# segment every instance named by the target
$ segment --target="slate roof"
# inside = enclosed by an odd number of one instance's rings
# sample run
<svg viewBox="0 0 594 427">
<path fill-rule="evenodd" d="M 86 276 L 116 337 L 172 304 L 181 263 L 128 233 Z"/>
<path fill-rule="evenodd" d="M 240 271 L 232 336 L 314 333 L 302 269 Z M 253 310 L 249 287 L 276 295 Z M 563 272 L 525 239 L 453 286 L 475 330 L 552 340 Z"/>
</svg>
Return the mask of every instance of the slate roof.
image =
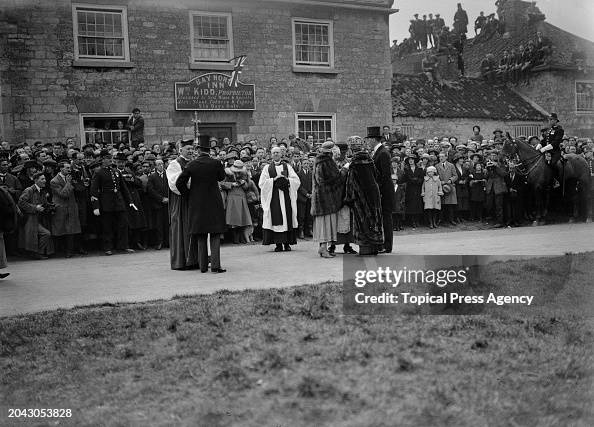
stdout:
<svg viewBox="0 0 594 427">
<path fill-rule="evenodd" d="M 444 82 L 443 87 L 436 83 L 430 83 L 425 75 L 393 74 L 392 91 L 393 117 L 444 118 L 472 118 L 492 120 L 507 120 L 542 121 L 546 119 L 546 115 L 532 106 L 514 91 L 503 85 L 494 85 L 478 79 L 468 78 L 462 78 L 454 82 Z"/>
<path fill-rule="evenodd" d="M 478 75 L 480 71 L 480 63 L 487 53 L 492 53 L 497 61 L 502 57 L 504 50 L 516 49 L 521 45 L 526 45 L 529 40 L 536 40 L 536 32 L 540 31 L 551 40 L 553 49 L 549 64 L 551 67 L 572 68 L 576 66 L 572 56 L 575 50 L 580 50 L 586 55 L 586 66 L 594 67 L 594 42 L 584 39 L 546 22 L 542 21 L 536 24 L 528 25 L 519 33 L 515 33 L 507 39 L 497 33 L 486 41 L 481 41 L 480 37 L 468 41 L 463 53 L 467 75 Z"/>
</svg>

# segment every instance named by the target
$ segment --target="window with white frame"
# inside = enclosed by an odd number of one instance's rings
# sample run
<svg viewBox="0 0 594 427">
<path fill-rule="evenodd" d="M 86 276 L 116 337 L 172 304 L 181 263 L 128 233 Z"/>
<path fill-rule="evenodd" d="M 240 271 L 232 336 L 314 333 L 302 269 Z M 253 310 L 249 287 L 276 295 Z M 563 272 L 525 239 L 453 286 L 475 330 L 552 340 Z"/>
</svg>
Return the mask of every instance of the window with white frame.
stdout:
<svg viewBox="0 0 594 427">
<path fill-rule="evenodd" d="M 190 12 L 190 26 L 191 48 L 192 61 L 197 62 L 227 62 L 233 57 L 232 17 L 230 13 L 194 12 Z"/>
<path fill-rule="evenodd" d="M 584 113 L 594 113 L 594 82 L 576 82 L 576 111 Z"/>
<path fill-rule="evenodd" d="M 309 135 L 313 136 L 314 143 L 321 144 L 329 138 L 334 139 L 335 121 L 335 116 L 330 114 L 324 115 L 325 114 L 307 113 L 298 113 L 296 116 L 296 122 L 297 136 L 305 141 Z"/>
<path fill-rule="evenodd" d="M 333 25 L 332 21 L 326 21 L 295 18 L 292 20 L 293 26 L 293 39 L 294 61 L 294 66 L 308 66 L 333 68 L 334 64 L 333 31 Z"/>
<path fill-rule="evenodd" d="M 73 22 L 75 53 L 76 60 L 100 60 L 129 61 L 128 33 L 127 28 L 127 7 L 73 4 Z"/>
<path fill-rule="evenodd" d="M 126 127 L 129 116 L 124 113 L 104 114 L 98 113 L 80 114 L 81 138 L 81 145 L 88 144 L 112 144 L 117 147 L 121 144 L 129 145 L 130 141 L 130 132 Z"/>
<path fill-rule="evenodd" d="M 528 137 L 532 136 L 536 136 L 540 135 L 540 129 L 544 126 L 541 124 L 517 124 L 512 126 L 512 136 L 515 138 L 522 136 Z"/>
</svg>

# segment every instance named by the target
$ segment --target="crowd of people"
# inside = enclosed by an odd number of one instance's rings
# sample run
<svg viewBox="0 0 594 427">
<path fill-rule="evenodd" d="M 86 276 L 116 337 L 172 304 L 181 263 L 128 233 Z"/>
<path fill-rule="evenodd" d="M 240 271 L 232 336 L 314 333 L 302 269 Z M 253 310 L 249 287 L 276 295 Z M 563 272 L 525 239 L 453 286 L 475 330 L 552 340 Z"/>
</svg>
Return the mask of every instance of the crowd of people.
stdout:
<svg viewBox="0 0 594 427">
<path fill-rule="evenodd" d="M 517 49 L 505 50 L 498 62 L 493 54 L 487 54 L 481 63 L 480 67 L 482 77 L 490 83 L 498 82 L 503 83 L 510 82 L 514 83 L 527 82 L 528 73 L 534 67 L 546 64 L 552 51 L 552 42 L 545 36 L 541 32 L 537 32 L 536 40 L 529 40 L 526 45 L 519 45 Z"/>
<path fill-rule="evenodd" d="M 506 137 L 501 129 L 496 129 L 491 139 L 484 138 L 476 125 L 466 144 L 453 137 L 411 140 L 387 126 L 369 129 L 366 138 L 355 136 L 342 144 L 330 140 L 315 144 L 311 135 L 304 140 L 291 135 L 280 140 L 272 136 L 265 145 L 256 139 L 241 144 L 213 138 L 155 144 L 149 147 L 140 142 L 136 147 L 97 142 L 77 148 L 73 141 L 12 145 L 5 141 L 0 152 L 0 194 L 3 240 L 9 254 L 45 259 L 56 252 L 68 257 L 101 247 L 106 255 L 172 246 L 172 269 L 200 266 L 196 244 L 207 245 L 206 239 L 192 241 L 190 230 L 196 217 L 215 222 L 214 233 L 235 244 L 258 241 L 274 245 L 277 252 L 289 251 L 298 239 L 312 238 L 320 244 L 320 257 L 333 257 L 336 245 L 342 244 L 345 253 L 356 253 L 351 244 L 357 244 L 362 255 L 392 251 L 392 232 L 402 230 L 404 226 L 433 228 L 471 221 L 483 222 L 496 227 L 517 226 L 532 218 L 533 206 L 525 175 L 514 162 L 503 162 L 501 153 Z M 196 177 L 185 172 L 194 159 L 208 160 L 221 200 L 221 211 L 206 209 L 204 203 L 189 212 L 188 193 L 199 187 L 201 168 Z M 551 145 L 548 140 L 556 121 L 539 136 L 520 137 L 542 151 L 555 149 L 584 156 L 589 163 L 592 177 L 592 140 L 564 136 L 562 142 Z M 212 268 L 221 269 L 219 260 Z M 219 244 L 210 240 L 211 249 Z M 13 203 L 14 213 L 6 207 Z"/>
<path fill-rule="evenodd" d="M 467 13 L 463 8 L 459 2 L 454 16 L 452 28 L 446 26 L 443 18 L 438 13 L 433 18 L 433 14 L 425 15 L 420 20 L 418 14 L 414 14 L 414 19 L 410 21 L 410 25 L 409 29 L 410 37 L 404 40 L 399 44 L 394 39 L 392 50 L 393 58 L 400 58 L 416 51 L 426 51 L 430 61 L 436 62 L 435 57 L 440 54 L 446 54 L 449 62 L 453 62 L 457 61 L 460 72 L 464 76 L 464 62 L 462 56 L 467 37 L 468 17 Z M 425 72 L 428 65 L 422 64 Z"/>
</svg>

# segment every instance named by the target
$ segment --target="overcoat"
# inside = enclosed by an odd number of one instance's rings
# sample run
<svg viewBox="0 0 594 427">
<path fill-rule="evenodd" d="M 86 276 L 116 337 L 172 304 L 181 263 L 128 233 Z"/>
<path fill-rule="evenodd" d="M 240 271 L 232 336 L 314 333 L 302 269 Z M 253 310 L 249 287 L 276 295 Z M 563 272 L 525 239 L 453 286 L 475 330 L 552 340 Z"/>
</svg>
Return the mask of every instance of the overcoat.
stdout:
<svg viewBox="0 0 594 427">
<path fill-rule="evenodd" d="M 343 202 L 344 186 L 344 179 L 332 157 L 332 153 L 321 153 L 316 158 L 313 169 L 311 200 L 311 212 L 312 216 L 321 216 L 338 212 L 342 206 Z"/>
<path fill-rule="evenodd" d="M 210 158 L 208 154 L 203 153 L 196 159 L 190 162 L 180 175 L 176 182 L 176 186 L 179 192 L 183 195 L 187 194 L 189 198 L 190 225 L 189 234 L 198 234 L 217 233 L 221 234 L 225 232 L 225 212 L 218 182 L 225 179 L 225 174 L 223 166 L 218 160 Z M 188 190 L 187 183 L 191 179 L 190 189 Z"/>
<path fill-rule="evenodd" d="M 424 181 L 422 185 L 422 189 L 421 193 L 424 203 L 424 209 L 434 209 L 441 210 L 441 197 L 443 193 L 441 182 L 438 176 L 428 177 L 430 176 L 425 176 Z"/>
<path fill-rule="evenodd" d="M 102 167 L 93 175 L 90 194 L 99 200 L 93 204 L 93 208 L 99 208 L 101 212 L 118 212 L 127 211 L 128 206 L 131 202 L 129 191 L 122 175 L 115 167 Z"/>
<path fill-rule="evenodd" d="M 39 242 L 38 235 L 40 215 L 36 208 L 37 205 L 42 205 L 48 202 L 45 193 L 38 191 L 35 185 L 32 185 L 24 190 L 19 199 L 18 206 L 25 217 L 25 222 L 18 234 L 18 247 L 22 249 L 34 252 L 38 252 L 39 248 Z"/>
<path fill-rule="evenodd" d="M 52 200 L 56 207 L 55 213 L 51 218 L 51 231 L 53 236 L 73 235 L 81 233 L 81 228 L 78 207 L 72 182 L 68 182 L 61 174 L 57 174 L 50 182 L 50 186 L 52 194 Z"/>
<path fill-rule="evenodd" d="M 392 177 L 391 157 L 389 151 L 385 148 L 383 144 L 380 144 L 373 156 L 373 162 L 377 171 L 377 182 L 381 196 L 382 211 L 385 213 L 391 213 L 393 208 L 395 193 Z"/>
<path fill-rule="evenodd" d="M 405 205 L 405 213 L 410 215 L 421 214 L 423 210 L 423 202 L 421 194 L 425 170 L 417 166 L 414 171 L 407 165 L 404 169 L 404 181 L 406 182 Z"/>
<path fill-rule="evenodd" d="M 455 164 L 454 166 L 458 177 L 456 185 L 457 210 L 461 211 L 465 211 L 470 209 L 469 202 L 469 177 L 470 173 L 468 169 L 462 166 L 461 172 Z"/>
<path fill-rule="evenodd" d="M 444 195 L 442 202 L 442 204 L 447 205 L 453 205 L 457 204 L 456 186 L 455 185 L 458 179 L 458 176 L 456 172 L 455 167 L 452 163 L 446 161 L 445 166 L 439 161 L 435 166 L 437 170 L 439 177 L 442 182 L 448 182 L 448 180 L 451 180 L 450 187 L 452 191 Z"/>
</svg>

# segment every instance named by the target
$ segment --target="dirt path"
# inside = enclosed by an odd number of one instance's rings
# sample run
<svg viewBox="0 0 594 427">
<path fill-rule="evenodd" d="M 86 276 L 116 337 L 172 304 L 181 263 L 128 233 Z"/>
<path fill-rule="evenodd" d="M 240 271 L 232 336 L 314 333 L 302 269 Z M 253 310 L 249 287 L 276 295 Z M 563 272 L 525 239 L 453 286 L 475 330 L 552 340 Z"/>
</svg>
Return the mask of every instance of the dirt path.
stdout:
<svg viewBox="0 0 594 427">
<path fill-rule="evenodd" d="M 333 259 L 322 259 L 317 256 L 315 242 L 301 240 L 291 253 L 273 253 L 272 247 L 224 245 L 222 249 L 222 264 L 228 271 L 224 274 L 202 274 L 198 271 L 179 272 L 169 270 L 169 251 L 150 251 L 128 255 L 101 256 L 67 259 L 58 258 L 45 261 L 19 261 L 9 265 L 10 278 L 0 281 L 0 316 L 108 302 L 129 302 L 171 298 L 176 295 L 210 293 L 225 289 L 234 290 L 289 286 L 342 280 L 342 254 Z M 556 225 L 534 228 L 529 227 L 509 229 L 422 234 L 395 235 L 395 254 L 470 254 L 495 255 L 502 259 L 514 256 L 545 256 L 594 250 L 594 227 L 590 224 Z"/>
</svg>

